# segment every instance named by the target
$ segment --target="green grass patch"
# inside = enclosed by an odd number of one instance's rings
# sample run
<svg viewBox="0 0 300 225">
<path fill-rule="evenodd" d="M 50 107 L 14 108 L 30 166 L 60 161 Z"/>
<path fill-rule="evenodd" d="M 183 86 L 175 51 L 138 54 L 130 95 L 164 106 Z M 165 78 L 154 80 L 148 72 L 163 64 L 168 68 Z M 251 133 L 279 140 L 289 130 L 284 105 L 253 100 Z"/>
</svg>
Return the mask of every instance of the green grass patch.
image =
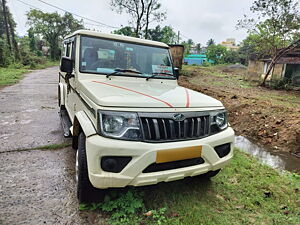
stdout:
<svg viewBox="0 0 300 225">
<path fill-rule="evenodd" d="M 0 86 L 9 85 L 15 84 L 16 83 L 21 79 L 22 79 L 24 73 L 28 72 L 28 70 L 23 68 L 19 69 L 9 68 L 0 68 Z"/>
<path fill-rule="evenodd" d="M 225 225 L 230 224 L 300 224 L 300 176 L 295 174 L 287 173 L 283 174 L 267 166 L 261 164 L 254 158 L 236 149 L 234 158 L 229 166 L 223 169 L 220 174 L 210 180 L 206 180 L 200 177 L 188 178 L 176 182 L 164 183 L 148 187 L 136 188 L 130 188 L 129 191 L 122 189 L 118 192 L 117 196 L 113 196 L 112 192 L 105 202 L 91 205 L 80 205 L 81 210 L 91 209 L 109 213 L 110 217 L 108 223 L 113 224 L 217 224 Z"/>
<path fill-rule="evenodd" d="M 69 143 L 63 143 L 59 144 L 53 144 L 47 145 L 36 147 L 32 149 L 29 150 L 53 150 L 65 148 L 71 146 L 71 144 Z"/>
<path fill-rule="evenodd" d="M 33 68 L 31 68 L 28 66 L 22 66 L 18 64 L 14 65 L 10 65 L 12 66 L 6 68 L 0 67 L 0 87 L 3 86 L 12 85 L 16 83 L 21 79 L 23 78 L 23 74 L 28 72 Z M 43 69 L 51 66 L 55 66 L 59 65 L 59 62 L 55 61 L 46 61 L 46 63 L 42 64 L 37 64 L 34 69 Z"/>
</svg>

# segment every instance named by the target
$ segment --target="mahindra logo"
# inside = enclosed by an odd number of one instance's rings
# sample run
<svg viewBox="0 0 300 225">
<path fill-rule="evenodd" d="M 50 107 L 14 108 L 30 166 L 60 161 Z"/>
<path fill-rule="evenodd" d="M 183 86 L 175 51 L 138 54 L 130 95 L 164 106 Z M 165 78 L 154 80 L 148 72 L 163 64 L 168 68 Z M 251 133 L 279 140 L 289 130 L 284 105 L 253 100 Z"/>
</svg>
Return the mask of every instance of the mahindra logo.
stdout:
<svg viewBox="0 0 300 225">
<path fill-rule="evenodd" d="M 185 118 L 186 117 L 182 114 L 178 113 L 173 115 L 173 119 L 176 121 L 183 121 Z"/>
</svg>

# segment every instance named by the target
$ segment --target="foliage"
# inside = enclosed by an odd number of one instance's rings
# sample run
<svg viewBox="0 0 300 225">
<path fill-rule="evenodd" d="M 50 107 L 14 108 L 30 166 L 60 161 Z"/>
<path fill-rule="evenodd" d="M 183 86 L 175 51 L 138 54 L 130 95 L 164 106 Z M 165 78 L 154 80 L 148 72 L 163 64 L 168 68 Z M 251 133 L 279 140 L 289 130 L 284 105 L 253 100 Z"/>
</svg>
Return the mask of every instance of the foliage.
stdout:
<svg viewBox="0 0 300 225">
<path fill-rule="evenodd" d="M 149 32 L 149 24 L 153 21 L 159 22 L 163 21 L 166 17 L 166 12 L 161 11 L 161 5 L 159 0 L 111 0 L 110 5 L 112 6 L 112 10 L 114 10 L 119 13 L 126 12 L 130 17 L 129 23 L 134 27 L 134 31 L 135 37 L 140 37 L 143 31 L 145 39 L 149 38 L 148 37 Z"/>
<path fill-rule="evenodd" d="M 226 48 L 224 46 L 218 45 L 213 45 L 215 44 L 208 46 L 206 54 L 208 59 L 214 61 L 214 64 L 217 64 L 224 63 L 224 58 L 227 52 Z"/>
<path fill-rule="evenodd" d="M 127 192 L 123 193 L 112 191 L 110 195 L 106 195 L 103 203 L 80 204 L 79 209 L 82 210 L 100 210 L 111 214 L 109 221 L 110 224 L 122 224 L 127 225 L 136 224 L 140 224 L 147 219 L 152 222 L 156 224 L 163 224 L 166 222 L 166 218 L 165 214 L 167 209 L 165 208 L 161 208 L 157 210 L 150 210 L 146 215 L 142 215 L 146 210 L 144 203 L 144 195 L 142 192 L 138 192 L 136 189 L 131 188 Z"/>
<path fill-rule="evenodd" d="M 19 69 L 22 68 L 22 65 L 18 65 L 18 64 L 13 67 L 20 67 L 18 68 L 1 68 L 0 66 L 0 87 L 2 86 L 11 85 L 16 83 L 24 76 L 22 75 L 28 71 L 25 69 Z"/>
<path fill-rule="evenodd" d="M 126 26 L 121 28 L 117 30 L 115 30 L 114 29 L 113 34 L 117 34 L 126 36 L 130 36 L 134 37 L 135 35 L 135 34 L 132 27 L 128 26 Z"/>
<path fill-rule="evenodd" d="M 222 170 L 220 174 L 208 181 L 199 177 L 195 177 L 170 183 L 164 183 L 158 184 L 155 188 L 145 192 L 146 202 L 150 206 L 160 207 L 167 206 L 169 214 L 179 218 L 180 224 L 219 224 L 223 225 L 236 224 L 288 224 L 292 225 L 300 223 L 299 210 L 299 200 L 300 178 L 288 174 L 282 174 L 268 167 L 261 164 L 251 156 L 235 149 L 234 158 L 229 165 Z M 171 222 L 172 216 L 167 216 L 167 222 L 164 224 L 175 224 Z"/>
<path fill-rule="evenodd" d="M 17 83 L 23 76 L 23 74 L 29 72 L 29 69 L 43 69 L 50 66 L 56 66 L 59 64 L 56 60 L 55 62 L 51 61 L 48 61 L 44 60 L 46 61 L 42 64 L 35 64 L 34 68 L 32 68 L 32 64 L 25 66 L 23 64 L 19 63 L 12 63 L 5 68 L 1 67 L 0 68 L 0 87 L 2 86 L 11 85 Z"/>
<path fill-rule="evenodd" d="M 0 67 L 5 67 L 9 65 L 13 60 L 8 47 L 7 44 L 6 40 L 5 39 L 0 37 Z"/>
<path fill-rule="evenodd" d="M 220 174 L 208 181 L 200 177 L 186 178 L 183 180 L 172 182 L 161 183 L 152 187 L 145 187 L 141 189 L 131 187 L 127 193 L 111 192 L 111 197 L 107 198 L 104 203 L 99 203 L 87 205 L 83 204 L 79 205 L 81 210 L 99 210 L 110 213 L 109 224 L 206 224 L 220 224 L 224 225 L 235 224 L 284 224 L 291 225 L 300 223 L 299 210 L 299 200 L 300 176 L 286 172 L 282 174 L 266 166 L 261 164 L 251 156 L 235 149 L 234 157 L 230 165 L 223 169 Z M 145 207 L 149 208 L 156 209 L 148 211 Z"/>
<path fill-rule="evenodd" d="M 241 59 L 240 55 L 238 51 L 229 50 L 224 54 L 223 59 L 224 63 L 242 63 L 241 60 Z"/>
<path fill-rule="evenodd" d="M 278 48 L 281 48 L 286 46 L 299 35 L 300 23 L 300 13 L 297 8 L 299 3 L 292 0 L 256 0 L 250 9 L 255 16 L 260 19 L 256 20 L 245 15 L 243 19 L 239 20 L 237 27 L 247 29 L 251 35 L 256 35 L 256 52 L 260 55 L 269 55 L 273 56 L 276 52 Z"/>
<path fill-rule="evenodd" d="M 191 39 L 189 39 L 186 41 L 181 42 L 182 45 L 184 45 L 184 53 L 185 55 L 189 55 L 192 47 L 194 44 L 193 40 Z"/>
<path fill-rule="evenodd" d="M 83 29 L 82 21 L 77 20 L 69 13 L 65 13 L 63 17 L 56 12 L 54 13 L 45 13 L 39 10 L 33 9 L 27 13 L 28 23 L 34 33 L 42 35 L 48 43 L 50 47 L 50 56 L 52 60 L 57 60 L 60 56 L 60 51 L 59 44 L 63 37 L 72 32 L 79 29 Z"/>
<path fill-rule="evenodd" d="M 166 26 L 162 28 L 159 25 L 154 28 L 155 29 L 150 29 L 149 32 L 149 39 L 156 41 L 164 42 L 164 43 L 168 44 L 172 44 L 176 43 L 177 39 L 178 38 L 176 34 L 171 26 Z"/>
<path fill-rule="evenodd" d="M 207 47 L 212 46 L 210 45 L 215 45 L 216 44 L 214 40 L 213 39 L 209 39 L 207 42 Z"/>
<path fill-rule="evenodd" d="M 284 79 L 280 79 L 271 81 L 270 86 L 272 88 L 276 90 L 291 90 L 293 86 L 292 84 L 292 80 L 289 78 L 282 78 Z"/>
<path fill-rule="evenodd" d="M 197 43 L 196 46 L 196 50 L 199 55 L 201 52 L 201 43 Z"/>
</svg>

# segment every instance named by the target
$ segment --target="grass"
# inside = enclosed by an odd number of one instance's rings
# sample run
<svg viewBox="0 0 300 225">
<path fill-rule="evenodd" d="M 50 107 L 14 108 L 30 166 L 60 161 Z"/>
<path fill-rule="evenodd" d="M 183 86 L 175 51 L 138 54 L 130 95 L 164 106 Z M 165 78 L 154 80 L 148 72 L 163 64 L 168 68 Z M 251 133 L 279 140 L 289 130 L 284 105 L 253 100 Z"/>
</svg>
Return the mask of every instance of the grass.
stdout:
<svg viewBox="0 0 300 225">
<path fill-rule="evenodd" d="M 28 70 L 23 68 L 19 69 L 9 68 L 0 68 L 0 86 L 2 86 L 11 85 L 16 83 L 21 79 L 22 79 L 24 73 L 28 72 Z"/>
<path fill-rule="evenodd" d="M 103 203 L 94 204 L 93 207 L 88 205 L 81 205 L 81 209 L 91 209 L 109 212 L 111 216 L 108 222 L 112 224 L 151 224 L 216 224 L 220 225 L 233 224 L 300 224 L 300 176 L 295 174 L 287 173 L 281 174 L 273 169 L 261 164 L 254 158 L 236 149 L 235 150 L 235 155 L 230 165 L 225 168 L 220 174 L 208 181 L 200 177 L 188 178 L 179 181 L 168 183 L 161 183 L 150 187 L 132 188 L 125 193 L 121 194 L 116 198 L 111 198 Z"/>
<path fill-rule="evenodd" d="M 4 151 L 5 153 L 10 152 L 18 152 L 23 151 L 40 150 L 55 150 L 62 149 L 68 147 L 72 146 L 71 145 L 70 143 L 61 143 L 59 144 L 52 144 L 40 146 L 32 148 L 28 148 L 16 149 L 12 150 Z"/>
<path fill-rule="evenodd" d="M 71 144 L 69 143 L 63 143 L 59 144 L 53 144 L 41 146 L 30 149 L 31 150 L 55 150 L 65 148 L 71 146 Z"/>
<path fill-rule="evenodd" d="M 24 74 L 30 71 L 30 68 L 27 66 L 20 67 L 18 66 L 15 67 L 13 66 L 5 68 L 0 67 L 0 87 L 3 86 L 12 85 L 16 83 L 21 79 L 23 78 L 23 74 Z M 55 66 L 58 65 L 58 62 L 54 61 L 48 61 L 44 64 L 40 64 L 36 65 L 35 69 L 43 69 L 51 66 Z"/>
</svg>

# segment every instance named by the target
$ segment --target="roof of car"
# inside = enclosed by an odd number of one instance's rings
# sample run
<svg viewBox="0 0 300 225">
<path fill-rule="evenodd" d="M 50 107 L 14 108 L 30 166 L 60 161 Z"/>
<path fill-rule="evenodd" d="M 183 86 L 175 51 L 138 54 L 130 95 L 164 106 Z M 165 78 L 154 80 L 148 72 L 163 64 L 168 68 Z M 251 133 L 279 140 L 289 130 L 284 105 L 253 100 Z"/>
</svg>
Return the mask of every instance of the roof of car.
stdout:
<svg viewBox="0 0 300 225">
<path fill-rule="evenodd" d="M 101 37 L 103 38 L 116 40 L 129 42 L 147 45 L 150 45 L 155 46 L 168 48 L 169 47 L 167 44 L 160 42 L 143 39 L 132 37 L 120 35 L 113 34 L 109 34 L 98 32 L 87 30 L 78 30 L 65 37 L 65 39 L 67 39 L 73 36 L 78 35 L 84 35 L 97 37 Z"/>
</svg>

